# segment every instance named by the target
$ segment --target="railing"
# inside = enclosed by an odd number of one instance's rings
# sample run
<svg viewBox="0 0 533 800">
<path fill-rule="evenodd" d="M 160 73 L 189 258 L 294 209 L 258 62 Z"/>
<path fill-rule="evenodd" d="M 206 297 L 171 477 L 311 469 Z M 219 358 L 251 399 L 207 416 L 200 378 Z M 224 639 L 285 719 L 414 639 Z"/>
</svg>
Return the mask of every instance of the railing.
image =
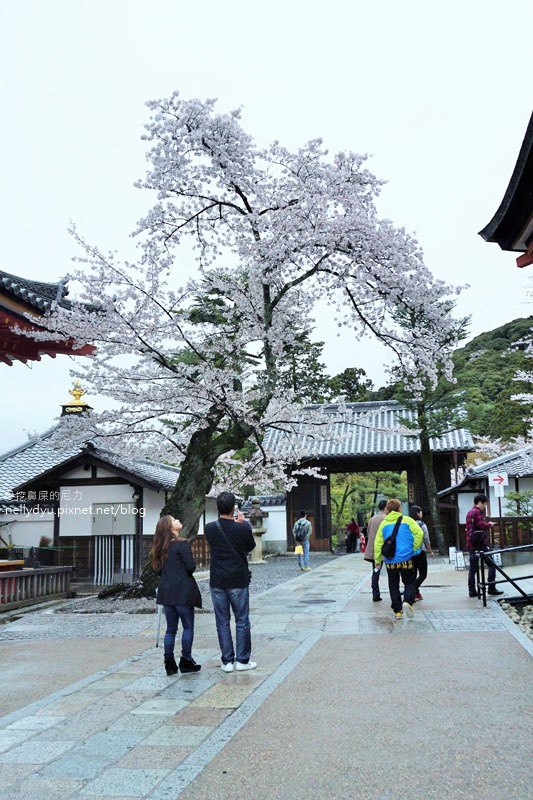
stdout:
<svg viewBox="0 0 533 800">
<path fill-rule="evenodd" d="M 71 576 L 73 568 L 69 567 L 57 567 L 33 569 L 16 570 L 5 572 L 0 572 L 0 611 L 5 611 L 32 603 L 41 598 L 51 597 L 64 594 L 69 592 Z"/>
<path fill-rule="evenodd" d="M 492 517 L 488 518 L 494 523 L 494 527 L 490 531 L 491 546 L 500 548 L 517 547 L 533 544 L 533 518 L 529 517 L 509 517 L 507 516 L 501 517 Z"/>
<path fill-rule="evenodd" d="M 478 557 L 477 574 L 478 595 L 480 592 L 481 594 L 485 608 L 487 604 L 487 592 L 488 582 L 485 578 L 485 567 L 490 568 L 494 567 L 497 572 L 503 576 L 503 578 L 494 582 L 495 586 L 502 583 L 508 582 L 527 600 L 532 598 L 518 585 L 518 581 L 529 580 L 533 578 L 533 574 L 511 578 L 494 559 L 493 556 L 511 552 L 533 552 L 533 544 L 514 547 L 510 547 L 494 550 L 490 550 L 475 552 Z"/>
</svg>

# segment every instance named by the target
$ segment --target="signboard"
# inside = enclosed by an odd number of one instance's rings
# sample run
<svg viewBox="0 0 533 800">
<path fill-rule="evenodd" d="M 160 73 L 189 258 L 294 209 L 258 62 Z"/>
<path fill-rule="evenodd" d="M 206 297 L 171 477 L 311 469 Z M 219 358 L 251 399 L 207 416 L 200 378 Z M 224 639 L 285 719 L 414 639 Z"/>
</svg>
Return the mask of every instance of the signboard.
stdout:
<svg viewBox="0 0 533 800">
<path fill-rule="evenodd" d="M 494 562 L 497 566 L 502 566 L 502 560 L 501 553 L 493 553 L 491 557 Z"/>
<path fill-rule="evenodd" d="M 458 570 L 462 570 L 466 569 L 464 554 L 462 551 L 456 551 L 455 556 L 455 569 Z"/>
<path fill-rule="evenodd" d="M 451 563 L 455 561 L 456 548 L 454 547 L 449 547 L 449 563 Z"/>
<path fill-rule="evenodd" d="M 320 489 L 320 497 L 321 505 L 323 506 L 327 505 L 327 486 L 321 484 Z"/>
<path fill-rule="evenodd" d="M 504 486 L 508 486 L 508 474 L 505 472 L 493 472 L 488 474 L 488 478 L 489 486 L 495 487 Z"/>
<path fill-rule="evenodd" d="M 493 486 L 495 498 L 501 498 L 505 496 L 505 488 L 504 484 L 500 485 L 495 485 Z"/>
</svg>

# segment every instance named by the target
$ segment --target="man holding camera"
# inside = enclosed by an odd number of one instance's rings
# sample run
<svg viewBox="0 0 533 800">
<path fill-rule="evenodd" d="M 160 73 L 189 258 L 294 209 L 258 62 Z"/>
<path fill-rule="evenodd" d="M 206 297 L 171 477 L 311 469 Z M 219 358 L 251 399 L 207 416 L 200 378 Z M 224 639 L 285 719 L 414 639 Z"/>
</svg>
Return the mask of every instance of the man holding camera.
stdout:
<svg viewBox="0 0 533 800">
<path fill-rule="evenodd" d="M 248 565 L 248 553 L 254 549 L 255 543 L 251 526 L 237 507 L 235 495 L 229 492 L 222 492 L 217 497 L 218 520 L 205 525 L 205 535 L 210 547 L 210 588 L 222 661 L 221 670 L 227 672 L 251 670 L 257 667 L 257 663 L 250 660 L 251 652 L 251 628 L 249 618 L 249 586 L 251 574 Z M 230 608 L 234 613 L 236 631 L 236 648 L 234 648 L 230 625 Z"/>
</svg>

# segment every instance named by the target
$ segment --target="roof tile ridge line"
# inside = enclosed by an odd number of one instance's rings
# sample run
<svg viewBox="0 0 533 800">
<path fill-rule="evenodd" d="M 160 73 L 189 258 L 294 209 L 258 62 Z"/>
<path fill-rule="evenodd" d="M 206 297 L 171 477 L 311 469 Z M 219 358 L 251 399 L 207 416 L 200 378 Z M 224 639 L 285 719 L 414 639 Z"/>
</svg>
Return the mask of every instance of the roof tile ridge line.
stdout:
<svg viewBox="0 0 533 800">
<path fill-rule="evenodd" d="M 0 274 L 2 282 L 6 278 L 20 282 L 21 285 L 25 285 L 25 282 L 41 286 L 52 287 L 57 287 L 65 284 L 65 278 L 57 280 L 59 281 L 49 282 L 41 281 L 12 274 L 0 269 Z"/>
<path fill-rule="evenodd" d="M 59 422 L 57 425 L 40 434 L 35 435 L 22 444 L 8 451 L 4 454 L 0 455 L 0 462 L 4 461 L 8 458 L 27 449 L 28 447 L 36 445 L 38 442 L 50 437 L 55 432 L 59 426 Z"/>
<path fill-rule="evenodd" d="M 173 471 L 180 471 L 179 467 L 176 467 L 156 461 L 152 461 L 148 459 L 139 459 L 124 457 L 119 452 L 109 448 L 95 446 L 95 450 L 94 451 L 96 455 L 101 454 L 108 454 L 117 458 L 118 461 L 123 464 L 142 465 L 159 468 L 167 469 Z"/>
<path fill-rule="evenodd" d="M 533 446 L 530 448 L 522 448 L 486 461 L 479 465 L 473 467 L 472 470 L 481 470 L 485 468 L 490 465 L 496 465 L 505 461 L 509 461 L 517 458 L 533 450 Z"/>
</svg>

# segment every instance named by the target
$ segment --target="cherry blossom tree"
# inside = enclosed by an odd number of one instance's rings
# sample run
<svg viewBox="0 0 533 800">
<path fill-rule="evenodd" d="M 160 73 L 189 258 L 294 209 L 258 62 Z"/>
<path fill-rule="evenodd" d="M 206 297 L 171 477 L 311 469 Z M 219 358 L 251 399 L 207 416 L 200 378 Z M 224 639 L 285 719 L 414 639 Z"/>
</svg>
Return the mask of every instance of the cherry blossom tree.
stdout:
<svg viewBox="0 0 533 800">
<path fill-rule="evenodd" d="M 84 436 L 115 438 L 124 452 L 141 452 L 182 465 L 179 480 L 164 510 L 184 519 L 186 532 L 194 531 L 218 464 L 226 469 L 239 451 L 249 448 L 244 470 L 256 467 L 271 479 L 285 475 L 287 463 L 297 461 L 298 453 L 289 453 L 283 463 L 265 448 L 264 433 L 271 425 L 288 429 L 301 418 L 302 408 L 282 377 L 287 352 L 294 354 L 295 333 L 313 327 L 316 302 L 327 300 L 332 328 L 348 325 L 354 336 L 353 360 L 356 364 L 359 334 L 372 333 L 390 348 L 391 358 L 415 392 L 436 383 L 441 370 L 451 370 L 448 353 L 440 351 L 442 338 L 431 334 L 451 326 L 445 298 L 458 291 L 433 278 L 415 238 L 378 215 L 374 204 L 382 183 L 365 167 L 365 156 L 343 151 L 330 157 L 320 140 L 312 140 L 293 153 L 277 142 L 261 149 L 243 128 L 239 111 L 219 114 L 214 101 L 184 100 L 176 93 L 168 99 L 148 103 L 152 115 L 146 129 L 148 172 L 138 186 L 157 195 L 152 208 L 136 229 L 140 258 L 134 263 L 120 261 L 116 254 L 105 254 L 75 234 L 84 251 L 76 277 L 83 285 L 75 323 L 58 308 L 48 322 L 55 330 L 94 343 L 98 349 L 83 377 L 88 389 L 116 400 L 116 408 L 88 420 Z M 402 325 L 405 315 L 415 318 L 424 310 L 424 328 Z M 196 263 L 192 271 L 185 242 L 192 242 Z"/>
</svg>

